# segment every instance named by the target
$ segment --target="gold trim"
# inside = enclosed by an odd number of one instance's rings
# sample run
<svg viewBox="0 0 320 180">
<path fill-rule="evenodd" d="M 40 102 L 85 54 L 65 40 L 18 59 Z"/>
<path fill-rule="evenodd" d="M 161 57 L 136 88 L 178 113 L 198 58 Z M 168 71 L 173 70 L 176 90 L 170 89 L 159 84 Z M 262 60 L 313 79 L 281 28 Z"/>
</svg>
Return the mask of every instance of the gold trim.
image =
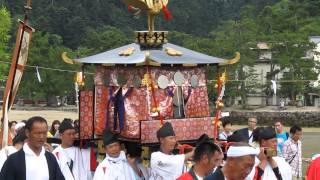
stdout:
<svg viewBox="0 0 320 180">
<path fill-rule="evenodd" d="M 222 66 L 225 65 L 231 65 L 236 63 L 240 60 L 241 56 L 239 52 L 236 52 L 236 56 L 232 59 L 228 60 L 226 60 L 226 62 L 220 63 L 218 64 Z"/>
<path fill-rule="evenodd" d="M 196 67 L 198 65 L 196 64 L 183 64 L 183 67 Z"/>
<path fill-rule="evenodd" d="M 150 58 L 146 58 L 144 62 L 140 63 L 137 63 L 136 66 L 144 66 L 148 65 L 151 66 L 155 66 L 159 67 L 162 65 L 159 63 L 154 61 L 149 59 Z"/>
<path fill-rule="evenodd" d="M 113 64 L 102 64 L 103 66 L 110 67 L 111 66 L 115 66 L 115 64 L 111 63 Z"/>
<path fill-rule="evenodd" d="M 67 56 L 67 52 L 63 52 L 61 55 L 62 60 L 66 63 L 69 64 L 77 64 L 77 62 Z"/>
</svg>

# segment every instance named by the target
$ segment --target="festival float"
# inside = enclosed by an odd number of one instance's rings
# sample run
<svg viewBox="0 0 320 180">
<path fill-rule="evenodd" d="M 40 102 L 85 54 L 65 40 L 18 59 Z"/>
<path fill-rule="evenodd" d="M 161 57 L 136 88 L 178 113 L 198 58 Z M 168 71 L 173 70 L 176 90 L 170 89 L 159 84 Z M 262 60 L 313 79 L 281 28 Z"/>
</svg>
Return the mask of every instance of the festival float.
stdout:
<svg viewBox="0 0 320 180">
<path fill-rule="evenodd" d="M 96 139 L 102 135 L 104 129 L 109 128 L 112 132 L 120 134 L 122 141 L 135 141 L 147 147 L 158 143 L 156 131 L 165 122 L 172 122 L 178 142 L 193 142 L 206 132 L 210 138 L 217 139 L 217 128 L 223 103 L 224 86 L 226 73 L 218 73 L 216 84 L 218 95 L 216 99 L 216 111 L 214 117 L 210 117 L 208 93 L 208 78 L 205 73 L 206 69 L 223 66 L 236 63 L 240 58 L 240 54 L 236 52 L 236 58 L 228 60 L 200 53 L 168 42 L 168 31 L 154 31 L 154 20 L 156 15 L 163 11 L 167 19 L 172 18 L 167 8 L 168 0 L 151 1 L 139 0 L 123 0 L 129 8 L 141 13 L 146 13 L 148 17 L 148 31 L 135 31 L 135 39 L 133 43 L 97 54 L 76 59 L 69 58 L 66 53 L 62 53 L 62 59 L 68 64 L 81 64 L 82 72 L 78 74 L 77 82 L 81 85 L 89 81 L 93 82 L 93 88 L 80 87 L 79 100 L 80 140 Z M 94 77 L 90 79 L 85 76 L 87 69 L 95 67 Z"/>
</svg>

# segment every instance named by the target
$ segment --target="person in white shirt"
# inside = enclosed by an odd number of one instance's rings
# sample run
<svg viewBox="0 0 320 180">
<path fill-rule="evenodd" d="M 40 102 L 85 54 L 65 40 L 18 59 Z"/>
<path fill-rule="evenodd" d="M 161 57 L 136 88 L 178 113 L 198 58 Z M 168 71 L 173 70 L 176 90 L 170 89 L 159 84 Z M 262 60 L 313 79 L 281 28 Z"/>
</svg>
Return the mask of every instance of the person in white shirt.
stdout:
<svg viewBox="0 0 320 180">
<path fill-rule="evenodd" d="M 91 180 L 92 178 L 90 167 L 90 149 L 81 149 L 78 147 L 73 146 L 74 144 L 76 131 L 72 124 L 71 120 L 63 120 L 59 127 L 59 131 L 61 140 L 61 145 L 58 146 L 53 152 L 58 162 L 60 168 L 65 178 L 69 180 Z"/>
<path fill-rule="evenodd" d="M 26 137 L 24 128 L 17 130 L 16 136 L 13 139 L 13 146 L 6 146 L 5 148 L 1 149 L 0 154 L 0 171 L 4 163 L 8 157 L 10 155 L 16 152 L 22 148 L 27 137 Z"/>
<path fill-rule="evenodd" d="M 143 180 L 149 180 L 150 173 L 150 169 L 146 167 L 142 164 L 141 153 L 142 155 L 142 150 L 141 145 L 140 145 L 135 142 L 127 142 L 126 141 L 125 146 L 127 157 L 128 162 L 134 170 L 135 172 L 136 179 Z"/>
<path fill-rule="evenodd" d="M 39 116 L 35 116 L 28 120 L 25 127 L 26 129 L 27 142 L 23 146 L 23 148 L 17 152 L 9 156 L 2 168 L 0 174 L 0 179 L 7 180 L 65 180 L 65 179 L 61 172 L 57 162 L 53 154 L 44 150 L 44 143 L 46 142 L 48 127 L 47 123 L 45 119 Z"/>
<path fill-rule="evenodd" d="M 103 140 L 106 152 L 106 156 L 104 160 L 99 164 L 94 175 L 94 180 L 136 180 L 135 173 L 133 169 L 128 162 L 124 151 L 121 151 L 121 147 L 120 143 L 118 139 L 118 135 L 116 134 L 111 133 L 109 130 L 105 130 L 103 134 Z"/>
<path fill-rule="evenodd" d="M 193 156 L 194 152 L 194 150 L 186 154 L 174 155 L 173 156 L 172 152 L 176 146 L 177 143 L 175 134 L 172 126 L 171 123 L 167 122 L 157 131 L 157 137 L 160 143 L 160 151 L 154 152 L 151 155 L 151 159 L 150 163 L 151 165 L 151 169 L 150 180 L 175 180 L 184 173 L 184 165 L 185 161 L 189 159 Z"/>
</svg>

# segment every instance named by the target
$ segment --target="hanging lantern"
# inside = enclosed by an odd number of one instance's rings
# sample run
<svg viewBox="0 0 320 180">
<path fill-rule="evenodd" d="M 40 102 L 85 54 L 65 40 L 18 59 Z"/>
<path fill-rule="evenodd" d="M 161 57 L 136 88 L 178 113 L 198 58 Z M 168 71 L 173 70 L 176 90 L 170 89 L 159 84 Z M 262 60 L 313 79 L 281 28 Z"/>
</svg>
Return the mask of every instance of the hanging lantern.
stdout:
<svg viewBox="0 0 320 180">
<path fill-rule="evenodd" d="M 84 86 L 84 77 L 83 72 L 76 72 L 75 78 L 75 82 L 80 86 Z"/>
</svg>

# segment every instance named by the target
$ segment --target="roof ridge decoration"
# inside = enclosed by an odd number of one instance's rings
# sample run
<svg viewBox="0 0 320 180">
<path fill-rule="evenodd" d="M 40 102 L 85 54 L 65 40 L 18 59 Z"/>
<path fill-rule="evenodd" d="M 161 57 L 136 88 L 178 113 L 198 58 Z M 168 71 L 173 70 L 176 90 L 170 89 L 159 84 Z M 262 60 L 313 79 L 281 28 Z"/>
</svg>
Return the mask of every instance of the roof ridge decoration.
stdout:
<svg viewBox="0 0 320 180">
<path fill-rule="evenodd" d="M 135 50 L 135 48 L 134 47 L 130 47 L 126 49 L 119 52 L 119 56 L 130 56 Z"/>
<path fill-rule="evenodd" d="M 163 44 L 169 43 L 168 42 L 167 38 L 168 32 L 169 31 L 136 31 L 135 34 L 135 43 L 139 44 L 142 49 L 157 48 L 162 48 Z"/>
<path fill-rule="evenodd" d="M 70 64 L 76 64 L 79 63 L 73 60 L 75 59 L 72 59 L 67 56 L 67 52 L 63 52 L 61 55 L 61 57 L 65 63 Z"/>
<path fill-rule="evenodd" d="M 181 56 L 184 54 L 180 51 L 176 50 L 175 49 L 170 47 L 166 47 L 165 50 L 168 55 L 173 56 Z"/>
<path fill-rule="evenodd" d="M 240 52 L 236 52 L 235 55 L 235 57 L 231 59 L 227 60 L 227 58 L 225 62 L 219 63 L 220 66 L 229 65 L 231 65 L 237 63 L 240 59 L 241 57 Z"/>
</svg>

